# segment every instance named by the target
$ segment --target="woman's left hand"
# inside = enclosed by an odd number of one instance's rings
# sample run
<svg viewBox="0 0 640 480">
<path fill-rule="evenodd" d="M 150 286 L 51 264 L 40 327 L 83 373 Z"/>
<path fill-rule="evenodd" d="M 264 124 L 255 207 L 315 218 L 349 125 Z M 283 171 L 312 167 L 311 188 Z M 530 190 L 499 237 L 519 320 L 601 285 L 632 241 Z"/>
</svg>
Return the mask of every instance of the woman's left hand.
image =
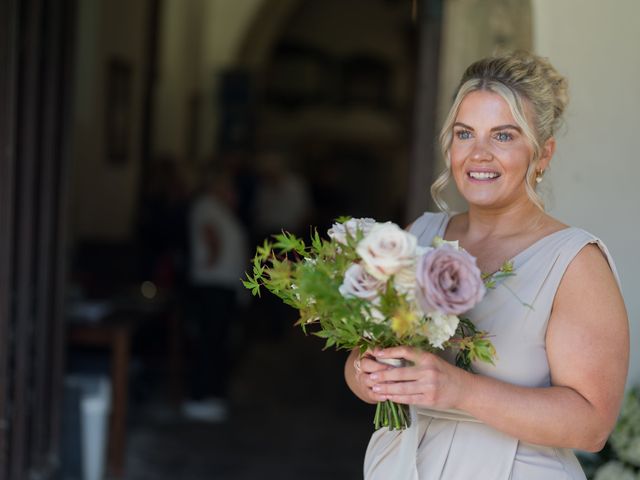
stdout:
<svg viewBox="0 0 640 480">
<path fill-rule="evenodd" d="M 374 357 L 382 359 L 401 358 L 411 362 L 410 366 L 394 368 L 369 374 L 365 381 L 370 388 L 376 400 L 380 402 L 390 400 L 397 403 L 444 409 L 458 408 L 466 387 L 470 374 L 435 355 L 415 348 L 405 347 L 393 347 L 391 348 L 374 350 L 372 353 Z"/>
</svg>

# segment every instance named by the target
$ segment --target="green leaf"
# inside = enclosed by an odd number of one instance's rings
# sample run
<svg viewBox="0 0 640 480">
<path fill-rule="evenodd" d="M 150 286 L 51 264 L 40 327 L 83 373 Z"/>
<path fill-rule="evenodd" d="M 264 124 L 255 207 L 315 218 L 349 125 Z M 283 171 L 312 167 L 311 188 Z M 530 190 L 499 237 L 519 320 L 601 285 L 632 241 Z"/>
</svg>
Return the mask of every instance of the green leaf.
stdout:
<svg viewBox="0 0 640 480">
<path fill-rule="evenodd" d="M 304 241 L 298 238 L 294 235 L 288 232 L 284 231 L 280 234 L 272 235 L 276 241 L 273 245 L 273 247 L 279 249 L 283 253 L 293 252 L 294 251 L 304 256 L 305 250 L 305 245 Z"/>
<path fill-rule="evenodd" d="M 485 283 L 485 288 L 489 289 L 493 289 L 496 287 L 496 283 L 494 279 L 487 279 L 489 280 L 485 280 L 484 285 Z"/>
<path fill-rule="evenodd" d="M 317 229 L 314 229 L 314 232 L 312 236 L 312 246 L 316 253 L 320 252 L 323 248 L 323 244 L 321 239 L 318 233 Z"/>
<path fill-rule="evenodd" d="M 256 250 L 256 256 L 254 260 L 257 259 L 260 261 L 266 261 L 269 257 L 271 255 L 272 247 L 271 243 L 266 239 L 265 239 L 263 244 L 262 246 L 258 246 Z"/>
<path fill-rule="evenodd" d="M 260 285 L 256 279 L 252 277 L 251 277 L 247 274 L 245 274 L 247 278 L 247 280 L 241 280 L 243 284 L 244 287 L 250 290 L 253 296 L 257 296 L 260 297 Z"/>
</svg>

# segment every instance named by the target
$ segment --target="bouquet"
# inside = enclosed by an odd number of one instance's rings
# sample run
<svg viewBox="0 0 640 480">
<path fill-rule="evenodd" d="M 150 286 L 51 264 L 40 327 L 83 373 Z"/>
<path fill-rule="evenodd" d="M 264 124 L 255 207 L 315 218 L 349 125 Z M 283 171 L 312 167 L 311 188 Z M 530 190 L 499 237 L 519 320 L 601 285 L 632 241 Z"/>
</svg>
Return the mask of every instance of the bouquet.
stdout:
<svg viewBox="0 0 640 480">
<path fill-rule="evenodd" d="M 506 262 L 500 271 L 490 277 L 482 275 L 473 257 L 453 242 L 436 237 L 430 247 L 418 246 L 416 237 L 392 222 L 379 223 L 369 218 L 341 218 L 328 230 L 328 240 L 313 232 L 309 246 L 301 239 L 287 232 L 275 235 L 257 248 L 251 272 L 242 283 L 257 296 L 263 287 L 300 312 L 298 323 L 306 333 L 311 328 L 314 334 L 326 340 L 325 348 L 359 349 L 361 355 L 369 349 L 405 345 L 431 352 L 447 349 L 455 349 L 457 365 L 470 371 L 475 360 L 493 363 L 495 350 L 486 333 L 478 330 L 463 314 L 480 302 L 487 288 L 493 288 L 497 277 L 513 275 L 512 265 Z M 404 429 L 411 423 L 407 407 L 388 400 L 377 405 L 374 421 L 375 428 Z"/>
</svg>

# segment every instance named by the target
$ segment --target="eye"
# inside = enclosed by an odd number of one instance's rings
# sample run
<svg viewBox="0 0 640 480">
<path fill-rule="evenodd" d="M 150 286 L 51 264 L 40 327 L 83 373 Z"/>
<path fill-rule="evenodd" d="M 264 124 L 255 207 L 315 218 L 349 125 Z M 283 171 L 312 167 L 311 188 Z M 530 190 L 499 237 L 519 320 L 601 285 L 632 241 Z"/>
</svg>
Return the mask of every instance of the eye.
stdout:
<svg viewBox="0 0 640 480">
<path fill-rule="evenodd" d="M 456 137 L 461 140 L 466 140 L 471 138 L 471 132 L 468 130 L 457 130 L 455 133 Z"/>
<path fill-rule="evenodd" d="M 507 132 L 498 132 L 495 137 L 499 142 L 506 142 L 512 140 L 513 138 L 512 134 Z"/>
</svg>

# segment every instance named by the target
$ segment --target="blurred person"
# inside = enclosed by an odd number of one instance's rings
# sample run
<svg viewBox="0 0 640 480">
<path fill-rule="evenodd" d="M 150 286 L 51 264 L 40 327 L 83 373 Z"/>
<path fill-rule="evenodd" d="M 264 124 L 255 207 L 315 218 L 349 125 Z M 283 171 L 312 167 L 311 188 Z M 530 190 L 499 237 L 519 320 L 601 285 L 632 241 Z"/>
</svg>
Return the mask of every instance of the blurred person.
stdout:
<svg viewBox="0 0 640 480">
<path fill-rule="evenodd" d="M 291 170 L 283 153 L 276 151 L 270 151 L 259 155 L 257 161 L 260 175 L 256 193 L 255 216 L 254 224 L 257 234 L 263 238 L 283 230 L 302 235 L 307 234 L 308 222 L 311 216 L 312 210 L 311 194 L 306 180 Z"/>
<path fill-rule="evenodd" d="M 185 308 L 186 332 L 190 346 L 189 359 L 190 400 L 185 402 L 182 407 L 183 414 L 188 418 L 212 422 L 226 420 L 228 413 L 227 395 L 230 369 L 230 324 L 237 320 L 237 295 L 241 285 L 240 280 L 248 264 L 248 251 L 246 231 L 236 215 L 237 197 L 231 176 L 227 172 L 209 170 L 205 175 L 203 191 L 192 202 L 188 217 L 188 231 L 190 250 L 188 278 L 189 282 Z"/>
<path fill-rule="evenodd" d="M 256 200 L 253 225 L 254 229 L 252 244 L 262 244 L 263 240 L 275 234 L 285 231 L 304 237 L 309 235 L 309 223 L 312 213 L 311 193 L 305 180 L 290 169 L 284 154 L 278 151 L 269 151 L 259 155 L 257 160 L 259 172 L 259 180 L 256 191 Z M 267 335 L 272 340 L 280 340 L 285 332 L 285 327 L 294 325 L 296 317 L 295 310 L 279 302 L 275 297 L 267 296 L 261 304 L 268 327 Z"/>
<path fill-rule="evenodd" d="M 422 246 L 430 245 L 435 236 L 458 241 L 463 248 L 476 257 L 479 269 L 491 277 L 508 260 L 512 260 L 517 275 L 501 279 L 466 316 L 489 334 L 498 354 L 494 364 L 474 362 L 474 373 L 456 367 L 450 351 L 437 355 L 406 347 L 375 349 L 362 357 L 354 350 L 345 365 L 346 381 L 356 396 L 368 403 L 390 401 L 410 405 L 412 424 L 406 431 L 377 430 L 372 436 L 365 456 L 364 475 L 367 480 L 394 479 L 466 480 L 470 479 L 555 480 L 586 479 L 572 448 L 594 452 L 602 449 L 616 421 L 622 400 L 629 363 L 629 325 L 615 266 L 602 240 L 579 228 L 571 227 L 547 214 L 536 188 L 550 164 L 556 145 L 555 135 L 568 99 L 566 81 L 546 59 L 524 52 L 479 60 L 466 69 L 439 138 L 447 169 L 431 187 L 434 199 L 443 212 L 422 214 L 409 228 Z M 456 214 L 449 212 L 438 194 L 452 177 L 469 210 Z M 392 369 L 376 361 L 380 358 L 403 358 L 408 365 Z"/>
</svg>

